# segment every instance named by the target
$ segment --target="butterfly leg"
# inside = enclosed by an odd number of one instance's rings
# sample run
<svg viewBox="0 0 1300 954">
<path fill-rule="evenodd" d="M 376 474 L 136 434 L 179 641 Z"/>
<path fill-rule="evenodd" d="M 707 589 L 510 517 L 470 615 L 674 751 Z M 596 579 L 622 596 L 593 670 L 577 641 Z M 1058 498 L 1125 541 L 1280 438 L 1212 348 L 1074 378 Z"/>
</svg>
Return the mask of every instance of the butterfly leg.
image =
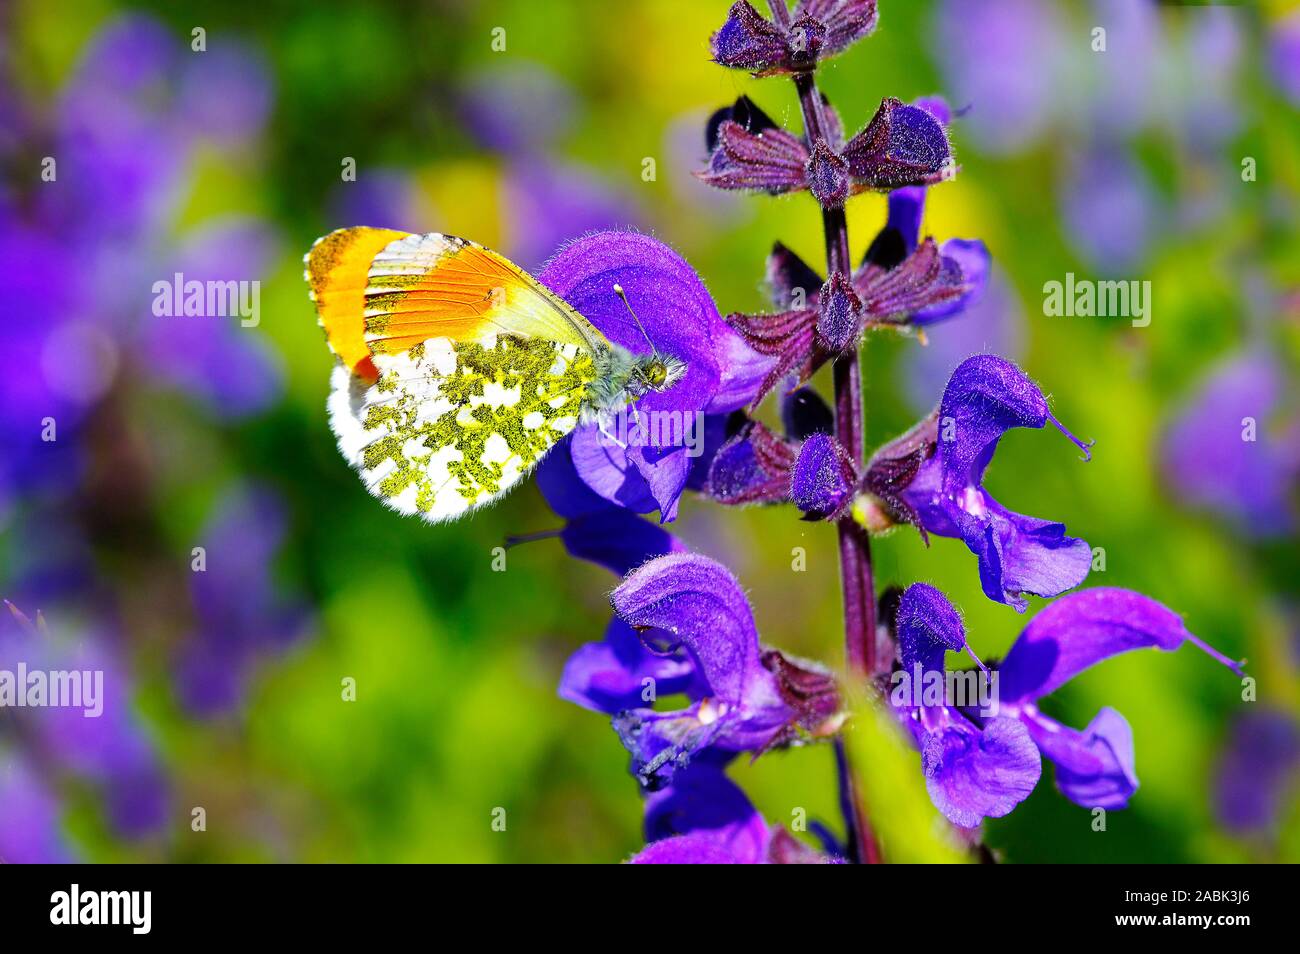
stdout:
<svg viewBox="0 0 1300 954">
<path fill-rule="evenodd" d="M 601 414 L 598 418 L 598 426 L 600 434 L 622 449 L 627 451 L 627 444 L 609 431 L 607 428 L 607 418 L 605 414 Z"/>
</svg>

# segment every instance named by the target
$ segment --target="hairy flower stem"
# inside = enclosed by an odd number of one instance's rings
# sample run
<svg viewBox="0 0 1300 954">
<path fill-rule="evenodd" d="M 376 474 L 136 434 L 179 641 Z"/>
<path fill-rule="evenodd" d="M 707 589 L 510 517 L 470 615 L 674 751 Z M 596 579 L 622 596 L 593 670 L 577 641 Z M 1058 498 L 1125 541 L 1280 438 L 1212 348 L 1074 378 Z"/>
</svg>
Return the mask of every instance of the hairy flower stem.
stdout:
<svg viewBox="0 0 1300 954">
<path fill-rule="evenodd" d="M 869 538 L 865 530 L 849 517 L 838 521 L 838 531 L 845 624 L 846 665 L 851 678 L 870 678 L 875 669 L 875 598 Z M 836 436 L 857 466 L 863 465 L 863 430 L 860 367 L 856 348 L 833 363 Z M 878 863 L 880 853 L 869 827 L 842 738 L 835 739 L 841 796 L 854 861 Z M 838 273 L 848 277 L 852 272 L 844 207 L 822 210 L 828 278 Z M 812 71 L 793 76 L 803 116 L 805 136 L 810 149 L 818 139 L 827 139 L 824 105 Z M 775 23 L 786 29 L 791 24 L 786 0 L 767 0 Z"/>
</svg>

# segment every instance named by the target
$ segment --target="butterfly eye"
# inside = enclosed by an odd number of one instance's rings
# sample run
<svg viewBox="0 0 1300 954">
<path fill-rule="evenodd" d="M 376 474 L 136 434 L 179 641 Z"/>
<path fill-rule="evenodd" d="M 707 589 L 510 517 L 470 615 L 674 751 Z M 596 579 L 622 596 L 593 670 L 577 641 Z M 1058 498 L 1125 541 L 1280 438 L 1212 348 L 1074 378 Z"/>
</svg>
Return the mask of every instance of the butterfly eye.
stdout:
<svg viewBox="0 0 1300 954">
<path fill-rule="evenodd" d="M 645 370 L 645 378 L 647 383 L 652 387 L 657 388 L 661 386 L 666 382 L 667 376 L 667 369 L 663 362 L 657 360 L 650 363 Z"/>
</svg>

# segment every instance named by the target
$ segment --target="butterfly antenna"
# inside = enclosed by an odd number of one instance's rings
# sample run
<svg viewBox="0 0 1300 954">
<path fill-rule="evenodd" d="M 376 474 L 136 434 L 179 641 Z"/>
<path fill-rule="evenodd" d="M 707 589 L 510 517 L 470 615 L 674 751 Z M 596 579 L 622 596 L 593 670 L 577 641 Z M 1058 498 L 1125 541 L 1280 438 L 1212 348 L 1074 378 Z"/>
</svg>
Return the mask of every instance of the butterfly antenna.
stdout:
<svg viewBox="0 0 1300 954">
<path fill-rule="evenodd" d="M 652 350 L 652 354 L 657 358 L 659 354 L 654 344 L 629 302 L 623 288 L 620 284 L 614 283 L 613 289 L 623 302 L 629 313 Z"/>
</svg>

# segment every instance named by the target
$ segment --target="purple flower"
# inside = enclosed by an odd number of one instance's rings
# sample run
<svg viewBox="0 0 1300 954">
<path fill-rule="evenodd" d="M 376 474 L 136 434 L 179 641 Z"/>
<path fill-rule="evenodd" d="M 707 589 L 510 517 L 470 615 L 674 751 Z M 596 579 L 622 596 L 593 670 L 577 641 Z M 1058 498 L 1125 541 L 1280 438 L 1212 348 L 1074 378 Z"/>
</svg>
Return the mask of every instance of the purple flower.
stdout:
<svg viewBox="0 0 1300 954">
<path fill-rule="evenodd" d="M 738 786 L 727 777 L 721 764 L 715 761 L 699 761 L 678 773 L 672 785 L 647 795 L 645 810 L 646 847 L 630 861 L 637 864 L 748 864 L 833 863 L 837 861 L 796 840 L 781 826 L 769 826 Z"/>
<path fill-rule="evenodd" d="M 1086 807 L 1122 808 L 1137 787 L 1131 730 L 1121 714 L 1104 707 L 1084 731 L 1073 730 L 1045 716 L 1038 708 L 1038 701 L 1099 661 L 1133 649 L 1150 648 L 1173 651 L 1185 644 L 1193 645 L 1241 676 L 1240 665 L 1222 654 L 1188 631 L 1178 614 L 1142 594 L 1118 588 L 1094 588 L 1058 599 L 1038 614 L 1023 631 L 999 666 L 999 706 L 1023 721 L 1043 754 L 1056 764 L 1056 785 L 1068 799 Z"/>
<path fill-rule="evenodd" d="M 1190 506 L 1203 508 L 1224 517 L 1246 533 L 1256 537 L 1285 535 L 1296 526 L 1296 510 L 1290 496 L 1300 473 L 1300 420 L 1294 420 L 1280 430 L 1271 427 L 1273 415 L 1283 406 L 1287 383 L 1275 359 L 1264 351 L 1253 351 L 1231 358 L 1213 371 L 1168 425 L 1162 445 L 1163 471 L 1176 496 Z"/>
<path fill-rule="evenodd" d="M 1015 427 L 1043 428 L 1049 422 L 1087 454 L 1089 446 L 1069 433 L 1051 413 L 1042 392 L 1016 366 L 994 355 L 977 355 L 966 360 L 953 372 L 936 413 L 918 428 L 879 451 L 868 466 L 865 486 L 892 507 L 897 518 L 916 525 L 925 533 L 961 539 L 978 558 L 982 589 L 991 600 L 1010 604 L 1021 612 L 1028 606 L 1023 594 L 1053 596 L 1079 585 L 1090 571 L 1091 551 L 1085 540 L 1065 536 L 1065 525 L 1008 511 L 983 488 L 983 478 L 1003 433 Z"/>
<path fill-rule="evenodd" d="M 1123 808 L 1137 788 L 1131 728 L 1118 712 L 1104 707 L 1084 731 L 1075 730 L 1042 714 L 1037 702 L 1097 662 L 1131 649 L 1150 648 L 1172 651 L 1189 642 L 1239 674 L 1240 667 L 1189 632 L 1175 613 L 1146 596 L 1122 589 L 1098 588 L 1061 598 L 1040 612 L 1023 631 L 997 669 L 991 706 L 979 708 L 944 694 L 942 703 L 915 704 L 915 693 L 895 691 L 891 702 L 920 747 L 927 788 L 936 806 L 953 824 L 972 828 L 984 818 L 1006 815 L 1033 790 L 1041 773 L 1040 753 L 1055 764 L 1057 787 L 1068 799 L 1084 807 Z M 913 584 L 902 594 L 895 619 L 903 672 L 921 680 L 931 673 L 944 674 L 944 653 L 968 648 L 961 619 L 946 597 L 931 585 Z"/>
<path fill-rule="evenodd" d="M 268 490 L 242 486 L 225 494 L 201 534 L 206 569 L 192 574 L 191 588 L 197 624 L 177 663 L 178 691 L 188 710 L 202 716 L 215 716 L 237 705 L 258 660 L 283 651 L 305 633 L 310 622 L 305 608 L 278 595 L 270 571 L 285 536 L 285 517 L 281 501 Z"/>
<path fill-rule="evenodd" d="M 636 353 L 649 353 L 650 347 L 614 288 L 620 285 L 657 350 L 684 360 L 687 370 L 680 382 L 665 392 L 648 394 L 637 403 L 638 415 L 657 415 L 696 427 L 701 415 L 724 414 L 750 403 L 771 362 L 753 352 L 722 319 L 699 277 L 681 257 L 655 238 L 632 232 L 604 232 L 585 236 L 562 249 L 540 273 L 540 279 L 565 299 L 614 342 Z M 663 523 L 675 519 L 678 501 L 691 476 L 693 459 L 689 446 L 621 448 L 604 436 L 594 423 L 575 430 L 568 446 L 578 475 L 599 497 L 642 514 L 659 509 Z"/>
<path fill-rule="evenodd" d="M 836 55 L 873 31 L 878 17 L 875 0 L 800 0 L 785 23 L 776 23 L 765 18 L 745 0 L 737 0 L 729 10 L 727 19 L 710 41 L 714 60 L 724 66 L 747 70 L 756 75 L 797 72 L 812 68 L 818 60 Z"/>
<path fill-rule="evenodd" d="M 697 693 L 688 709 L 664 712 L 642 707 L 619 713 L 614 720 L 615 730 L 633 757 L 633 771 L 647 788 L 656 789 L 671 781 L 675 773 L 707 750 L 720 753 L 756 752 L 797 740 L 799 727 L 815 735 L 834 724 L 840 706 L 831 676 L 794 663 L 775 651 L 762 651 L 748 602 L 738 582 L 722 564 L 694 554 L 674 554 L 651 561 L 629 575 L 611 598 L 617 615 L 636 630 L 662 630 L 675 644 L 685 648 L 698 669 Z"/>
<path fill-rule="evenodd" d="M 1289 798 L 1294 794 L 1300 775 L 1300 728 L 1293 716 L 1277 710 L 1261 709 L 1236 717 L 1215 770 L 1213 785 L 1213 803 L 1217 817 L 1226 828 L 1237 834 L 1272 833 L 1280 822 Z"/>
</svg>

